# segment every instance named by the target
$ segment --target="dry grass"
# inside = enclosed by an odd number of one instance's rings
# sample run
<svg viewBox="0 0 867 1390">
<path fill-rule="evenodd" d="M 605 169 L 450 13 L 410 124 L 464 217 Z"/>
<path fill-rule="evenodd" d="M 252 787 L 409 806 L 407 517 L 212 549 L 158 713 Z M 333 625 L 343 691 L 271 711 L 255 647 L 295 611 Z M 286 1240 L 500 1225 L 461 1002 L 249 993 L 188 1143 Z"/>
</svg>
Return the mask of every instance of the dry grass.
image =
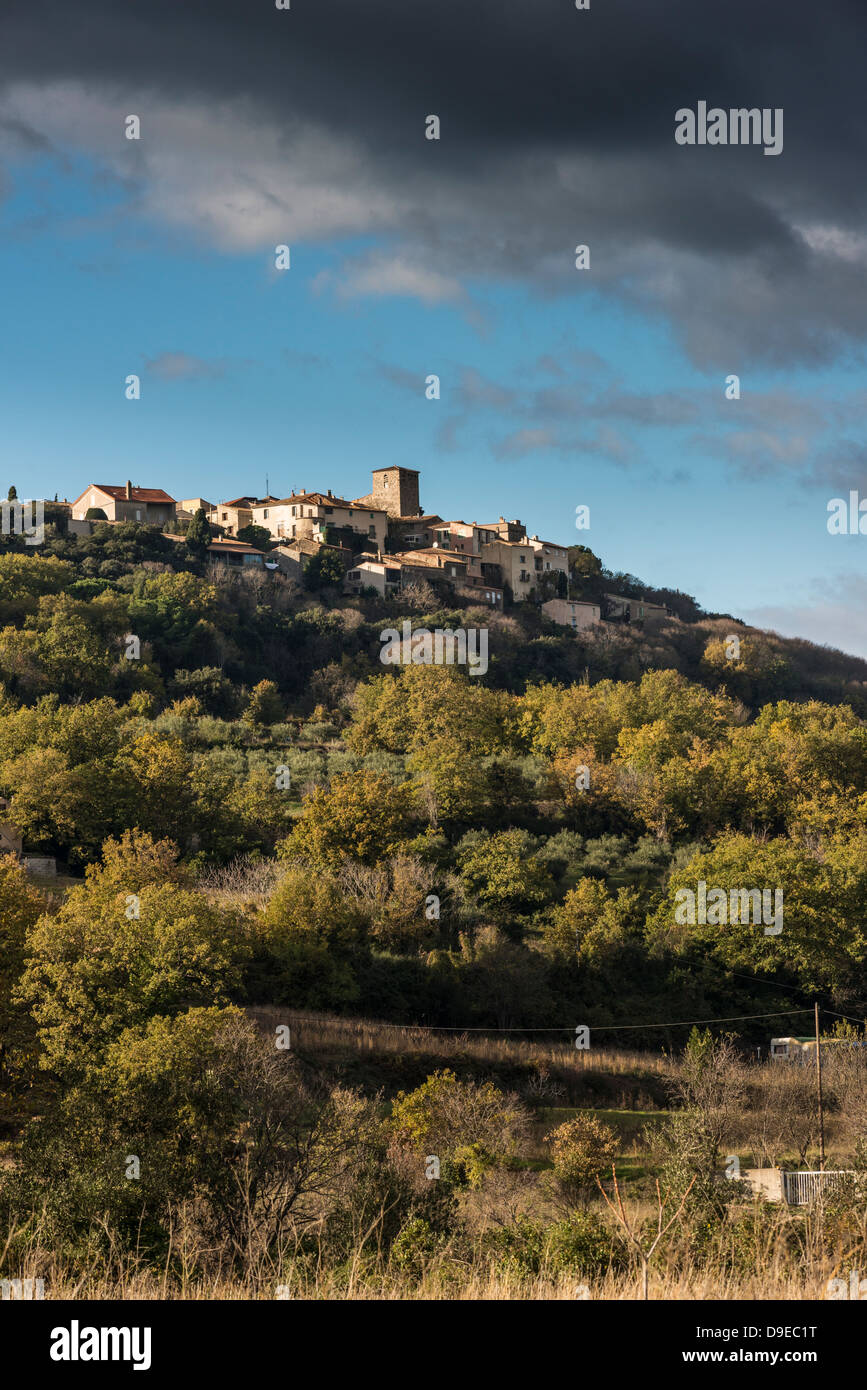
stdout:
<svg viewBox="0 0 867 1390">
<path fill-rule="evenodd" d="M 269 1033 L 280 1023 L 291 1026 L 294 1046 L 326 1056 L 344 1052 L 374 1055 L 390 1054 L 404 1056 L 410 1052 L 439 1059 L 446 1064 L 457 1055 L 484 1064 L 505 1064 L 553 1068 L 580 1076 L 586 1071 L 603 1071 L 613 1075 L 649 1075 L 667 1079 L 675 1076 L 678 1065 L 667 1055 L 635 1051 L 598 1049 L 583 1052 L 551 1035 L 559 1031 L 562 1037 L 571 1037 L 571 1030 L 552 1030 L 552 1034 L 536 1034 L 539 1040 L 517 1034 L 498 1038 L 492 1030 L 464 1031 L 397 1025 L 370 1020 L 316 1014 L 308 1011 L 266 1006 L 249 1008 L 248 1013 Z"/>
<path fill-rule="evenodd" d="M 228 1272 L 207 1277 L 167 1277 L 164 1273 L 137 1268 L 132 1260 L 109 1273 L 96 1266 L 76 1278 L 47 1252 L 34 1250 L 14 1277 L 43 1279 L 45 1300 L 267 1301 L 284 1298 L 300 1301 L 497 1301 L 582 1300 L 639 1301 L 640 1285 L 636 1272 L 614 1273 L 594 1279 L 574 1274 L 541 1273 L 526 1277 L 493 1264 L 467 1267 L 449 1259 L 448 1252 L 432 1261 L 421 1277 L 397 1270 L 365 1268 L 360 1262 L 337 1271 L 312 1271 L 286 1263 L 281 1270 L 262 1269 L 243 1278 Z M 649 1292 L 650 1301 L 757 1300 L 817 1301 L 827 1297 L 828 1279 L 849 1272 L 845 1262 L 819 1261 L 807 1270 L 772 1257 L 763 1268 L 735 1273 L 707 1264 L 671 1261 L 663 1268 L 650 1271 Z"/>
</svg>

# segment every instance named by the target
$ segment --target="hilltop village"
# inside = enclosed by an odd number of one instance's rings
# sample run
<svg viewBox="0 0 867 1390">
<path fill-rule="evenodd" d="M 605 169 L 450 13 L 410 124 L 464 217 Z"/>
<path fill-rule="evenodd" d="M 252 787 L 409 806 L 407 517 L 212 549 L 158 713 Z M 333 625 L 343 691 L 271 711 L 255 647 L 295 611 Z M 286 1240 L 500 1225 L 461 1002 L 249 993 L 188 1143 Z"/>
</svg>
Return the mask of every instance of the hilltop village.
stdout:
<svg viewBox="0 0 867 1390">
<path fill-rule="evenodd" d="M 589 602 L 571 593 L 568 547 L 530 535 L 519 519 L 465 522 L 425 511 L 420 502 L 419 471 L 401 466 L 373 469 L 371 492 L 351 500 L 326 492 L 296 488 L 286 497 L 244 495 L 216 503 L 199 496 L 178 500 L 160 488 L 91 483 L 74 502 L 58 504 L 69 509 L 68 529 L 72 534 L 89 534 L 97 523 L 135 522 L 160 526 L 168 537 L 178 539 L 199 514 L 210 529 L 209 559 L 219 563 L 277 569 L 300 578 L 313 557 L 332 556 L 332 574 L 340 576 L 344 593 L 389 595 L 422 581 L 499 610 L 519 602 L 535 602 L 557 623 L 578 629 L 606 620 L 651 626 L 670 617 L 665 606 L 614 594 L 604 596 L 603 602 Z"/>
</svg>

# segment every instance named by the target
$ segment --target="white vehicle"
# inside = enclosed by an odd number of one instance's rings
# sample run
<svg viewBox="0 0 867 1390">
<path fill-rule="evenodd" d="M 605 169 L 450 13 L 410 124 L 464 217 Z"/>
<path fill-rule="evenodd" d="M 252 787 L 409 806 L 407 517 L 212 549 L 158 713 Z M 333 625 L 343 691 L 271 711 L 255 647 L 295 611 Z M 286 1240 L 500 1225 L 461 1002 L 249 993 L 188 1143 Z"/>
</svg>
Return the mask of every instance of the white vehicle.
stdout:
<svg viewBox="0 0 867 1390">
<path fill-rule="evenodd" d="M 771 1039 L 769 1056 L 771 1060 L 795 1060 L 802 1063 L 808 1059 L 815 1057 L 816 1040 L 814 1036 L 806 1037 L 780 1037 Z M 846 1038 L 832 1038 L 822 1037 L 819 1042 L 823 1049 L 846 1047 L 851 1048 L 864 1048 L 867 1044 L 864 1039 Z"/>
</svg>

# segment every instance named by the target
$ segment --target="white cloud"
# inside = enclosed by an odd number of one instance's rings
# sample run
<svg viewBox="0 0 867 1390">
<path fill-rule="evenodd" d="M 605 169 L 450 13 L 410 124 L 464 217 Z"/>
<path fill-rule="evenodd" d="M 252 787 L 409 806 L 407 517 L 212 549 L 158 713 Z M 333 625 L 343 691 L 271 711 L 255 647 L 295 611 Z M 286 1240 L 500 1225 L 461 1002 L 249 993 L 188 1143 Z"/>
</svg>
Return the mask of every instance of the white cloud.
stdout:
<svg viewBox="0 0 867 1390">
<path fill-rule="evenodd" d="M 402 256 L 376 253 L 360 261 L 348 261 L 340 275 L 335 276 L 328 272 L 320 273 L 315 279 L 315 287 L 320 290 L 332 284 L 341 298 L 367 296 L 400 296 L 416 298 L 429 305 L 464 300 L 465 294 L 458 280 L 422 264 L 414 263 Z"/>
<path fill-rule="evenodd" d="M 136 211 L 170 227 L 186 230 L 228 251 L 244 251 L 295 240 L 364 233 L 388 227 L 402 214 L 403 201 L 395 192 L 376 185 L 362 147 L 348 138 L 338 138 L 309 123 L 294 122 L 286 129 L 266 124 L 248 102 L 180 104 L 148 92 L 119 96 L 103 88 L 98 92 L 70 82 L 43 86 L 21 83 L 8 87 L 0 100 L 0 119 L 20 122 L 57 146 L 85 151 L 119 180 L 133 180 L 138 188 Z M 130 113 L 140 117 L 142 138 L 134 142 L 125 138 L 124 121 Z"/>
</svg>

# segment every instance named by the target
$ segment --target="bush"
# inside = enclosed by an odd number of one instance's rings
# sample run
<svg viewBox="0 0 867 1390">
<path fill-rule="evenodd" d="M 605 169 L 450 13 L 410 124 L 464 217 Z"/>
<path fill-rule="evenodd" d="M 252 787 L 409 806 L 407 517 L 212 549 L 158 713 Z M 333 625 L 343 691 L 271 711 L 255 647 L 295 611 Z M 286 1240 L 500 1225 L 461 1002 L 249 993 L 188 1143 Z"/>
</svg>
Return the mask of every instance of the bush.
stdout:
<svg viewBox="0 0 867 1390">
<path fill-rule="evenodd" d="M 338 731 L 335 725 L 326 722 L 310 721 L 302 726 L 299 733 L 300 740 L 311 742 L 324 742 L 337 737 Z"/>
<path fill-rule="evenodd" d="M 596 1177 L 604 1172 L 618 1154 L 618 1140 L 614 1131 L 596 1118 L 591 1112 L 584 1112 L 565 1122 L 545 1135 L 545 1141 L 552 1145 L 553 1175 L 562 1198 L 570 1207 L 584 1201 L 596 1189 Z"/>
</svg>

